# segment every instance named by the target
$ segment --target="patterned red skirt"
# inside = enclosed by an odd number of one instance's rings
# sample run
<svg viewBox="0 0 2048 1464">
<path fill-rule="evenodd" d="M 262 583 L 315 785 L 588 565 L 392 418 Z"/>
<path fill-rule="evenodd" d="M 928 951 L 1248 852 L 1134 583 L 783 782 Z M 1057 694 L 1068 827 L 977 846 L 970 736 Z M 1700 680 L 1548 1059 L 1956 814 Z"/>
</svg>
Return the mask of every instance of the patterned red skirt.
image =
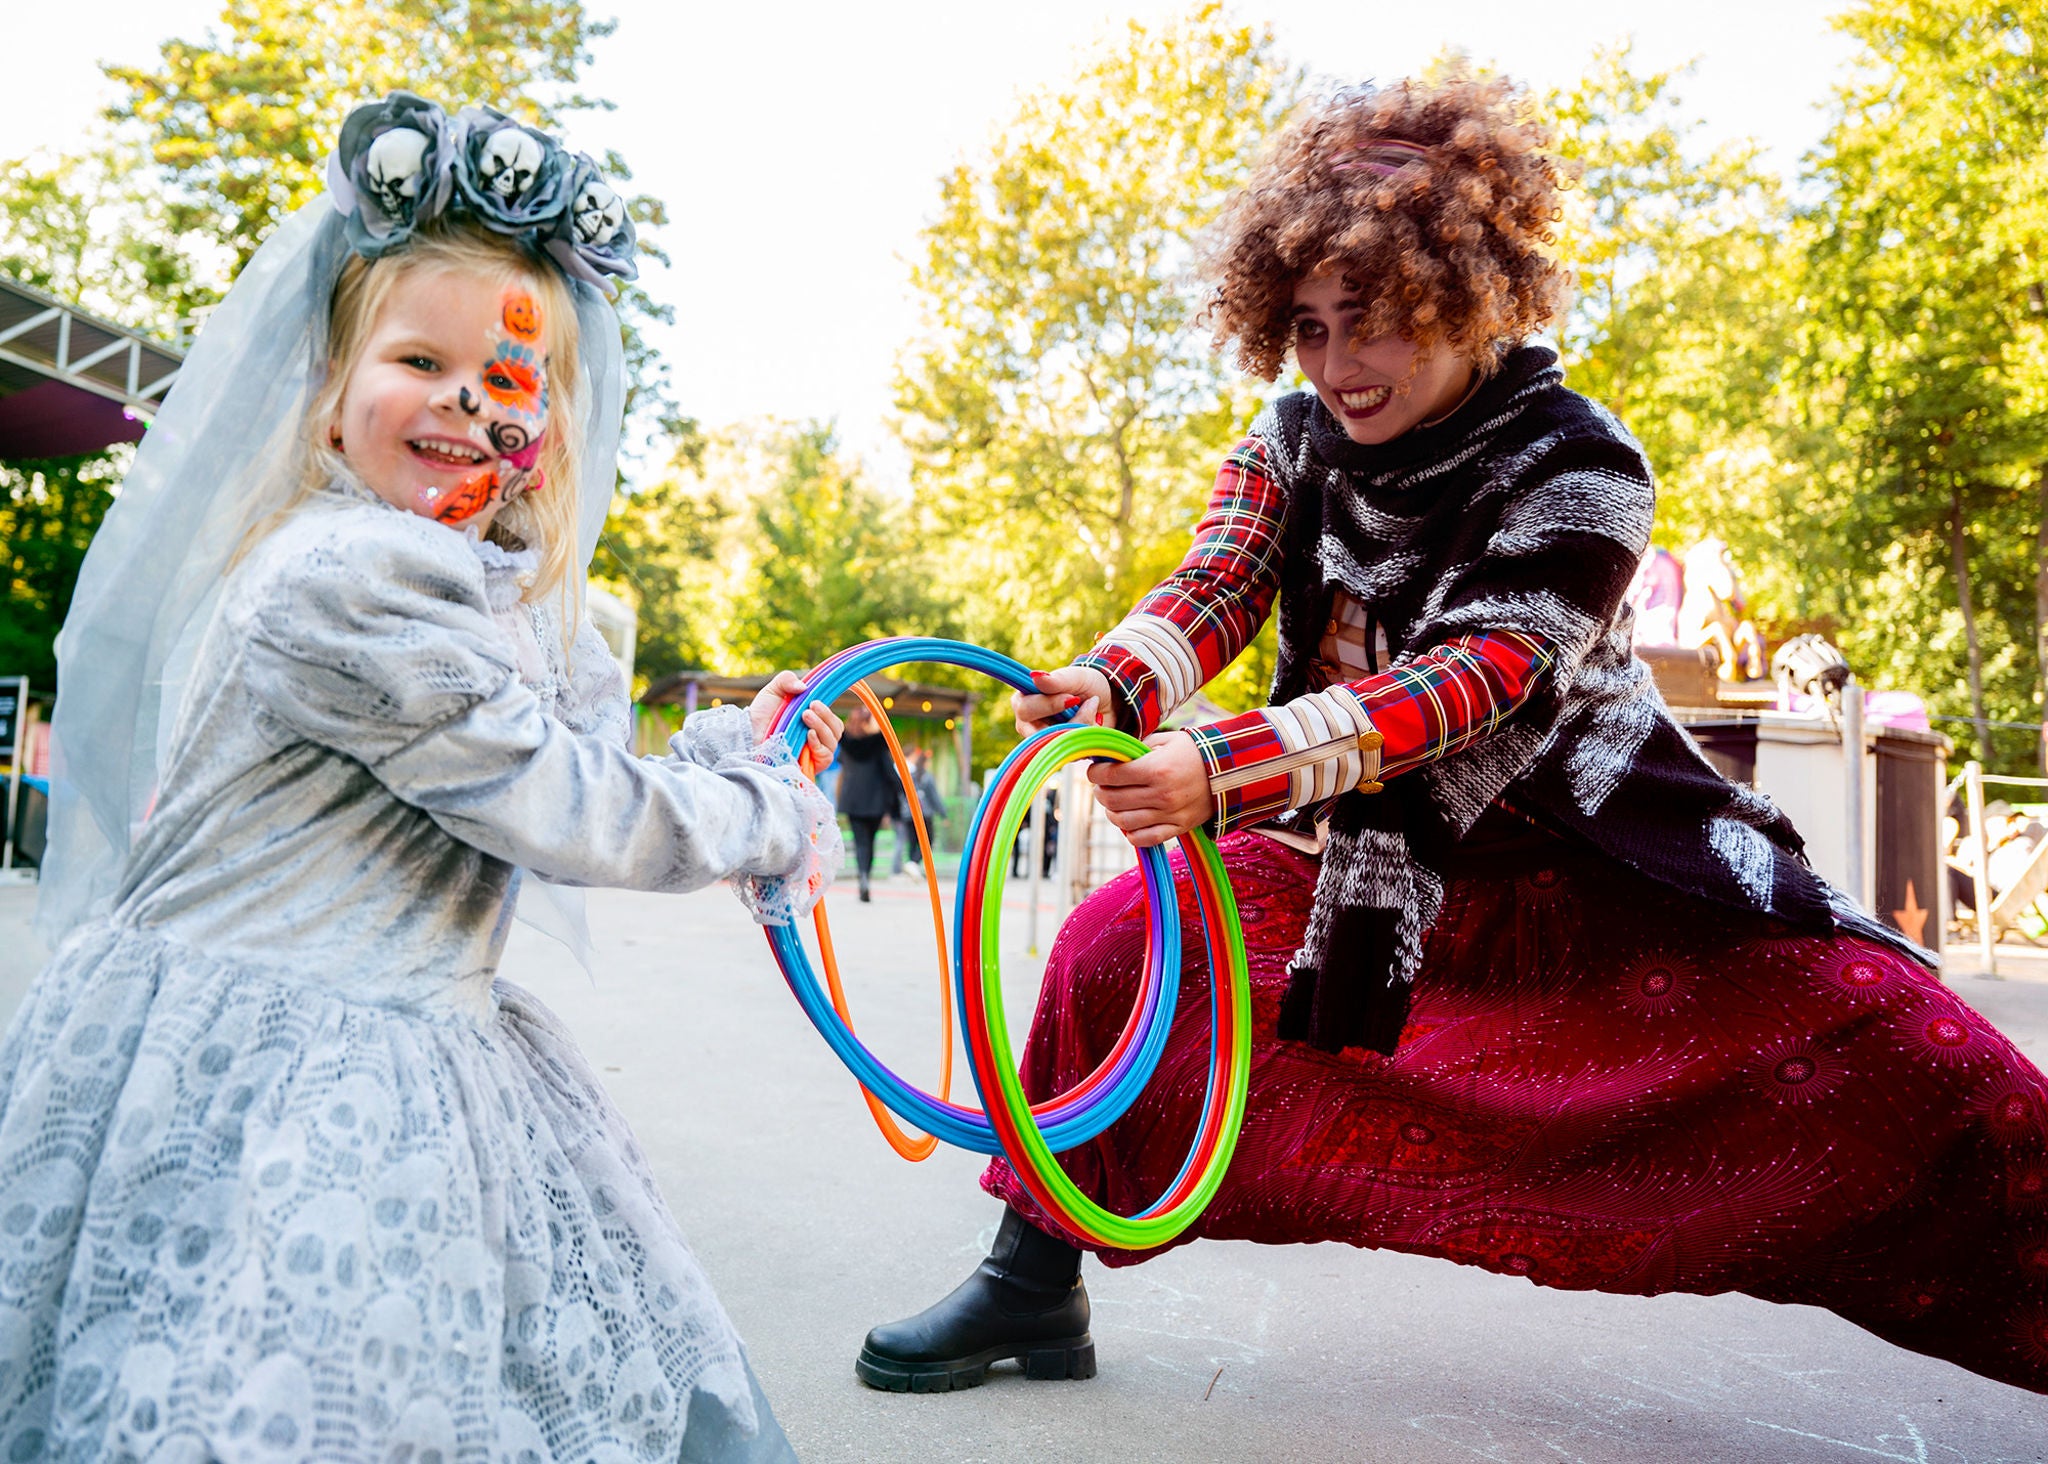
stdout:
<svg viewBox="0 0 2048 1464">
<path fill-rule="evenodd" d="M 1223 841 L 1246 932 L 1255 1018 L 1249 1110 L 1232 1166 L 1212 1205 L 1179 1240 L 1339 1241 L 1443 1257 L 1553 1286 L 1639 1294 L 1730 1291 L 1826 1307 L 1895 1343 L 2036 1391 L 2048 1391 L 2048 1081 L 1931 972 L 1864 940 L 1806 938 L 1659 887 L 1602 858 L 1575 856 L 1519 877 L 1454 877 L 1417 979 L 1409 1023 L 1392 1058 L 1354 1049 L 1337 1056 L 1275 1037 L 1276 1016 L 1313 893 L 1315 861 L 1254 834 Z M 1143 894 L 1134 873 L 1101 889 L 1069 918 L 1055 944 L 1022 1067 L 1034 1102 L 1073 1086 L 1116 1041 L 1134 998 L 1144 946 Z M 1062 1157 L 1069 1172 L 1096 1201 L 1126 1214 L 1150 1204 L 1174 1178 L 1194 1132 L 1207 1073 L 1209 1015 L 1202 943 L 1194 937 L 1170 1044 L 1141 1101 L 1101 1137 Z M 1004 1161 L 994 1161 L 982 1185 L 1052 1231 Z M 1132 1264 L 1153 1253 L 1103 1252 L 1109 1265 Z M 1199 931 L 1183 879 L 1187 928 Z"/>
</svg>

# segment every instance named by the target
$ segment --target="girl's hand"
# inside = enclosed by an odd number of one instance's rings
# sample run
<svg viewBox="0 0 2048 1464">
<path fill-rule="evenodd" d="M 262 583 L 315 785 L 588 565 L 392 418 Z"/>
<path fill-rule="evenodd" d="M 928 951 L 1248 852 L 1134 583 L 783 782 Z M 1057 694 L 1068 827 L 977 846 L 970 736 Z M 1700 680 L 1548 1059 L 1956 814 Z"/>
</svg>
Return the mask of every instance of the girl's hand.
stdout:
<svg viewBox="0 0 2048 1464">
<path fill-rule="evenodd" d="M 1148 753 L 1129 762 L 1096 761 L 1086 773 L 1110 822 L 1123 831 L 1135 847 L 1143 848 L 1165 842 L 1205 823 L 1214 810 L 1207 769 L 1193 738 L 1184 732 L 1164 732 L 1146 739 Z"/>
<path fill-rule="evenodd" d="M 1016 728 L 1020 734 L 1030 734 L 1050 724 L 1050 719 L 1070 705 L 1081 703 L 1075 725 L 1096 725 L 1102 721 L 1102 710 L 1111 706 L 1111 687 L 1107 677 L 1093 668 L 1071 666 L 1053 670 L 1031 672 L 1038 694 L 1013 693 L 1012 704 Z"/>
<path fill-rule="evenodd" d="M 748 710 L 756 743 L 766 741 L 785 702 L 807 690 L 807 685 L 797 671 L 785 670 L 778 673 L 754 698 Z M 803 711 L 802 720 L 810 730 L 807 749 L 820 767 L 830 762 L 843 730 L 842 720 L 824 702 L 814 702 Z"/>
</svg>

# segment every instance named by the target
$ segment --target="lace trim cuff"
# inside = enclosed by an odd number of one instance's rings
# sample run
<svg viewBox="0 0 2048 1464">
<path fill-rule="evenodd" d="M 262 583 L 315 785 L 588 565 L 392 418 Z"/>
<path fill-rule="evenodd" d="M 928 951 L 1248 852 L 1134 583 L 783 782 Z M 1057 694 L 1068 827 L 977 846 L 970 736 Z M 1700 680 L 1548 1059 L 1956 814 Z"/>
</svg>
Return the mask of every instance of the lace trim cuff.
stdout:
<svg viewBox="0 0 2048 1464">
<path fill-rule="evenodd" d="M 782 739 L 775 737 L 741 752 L 731 753 L 719 761 L 719 770 L 748 765 L 767 772 L 790 789 L 799 822 L 801 855 L 793 868 L 781 875 L 748 875 L 733 881 L 733 892 L 758 924 L 775 926 L 790 925 L 812 912 L 844 862 L 844 852 L 836 809 L 814 782 L 801 771 Z"/>
</svg>

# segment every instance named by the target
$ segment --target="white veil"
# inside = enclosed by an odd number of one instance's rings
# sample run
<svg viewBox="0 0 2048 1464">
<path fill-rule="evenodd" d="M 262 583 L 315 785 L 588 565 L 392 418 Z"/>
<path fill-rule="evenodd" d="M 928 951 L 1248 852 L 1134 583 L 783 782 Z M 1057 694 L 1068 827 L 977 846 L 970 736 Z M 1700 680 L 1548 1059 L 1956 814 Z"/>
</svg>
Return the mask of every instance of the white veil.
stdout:
<svg viewBox="0 0 2048 1464">
<path fill-rule="evenodd" d="M 296 480 L 301 425 L 325 373 L 329 300 L 351 246 L 343 210 L 354 205 L 330 192 L 296 212 L 261 247 L 202 330 L 88 551 L 58 645 L 58 695 L 52 723 L 48 839 L 35 927 L 53 947 L 72 927 L 108 908 L 136 832 L 153 807 L 160 765 L 197 649 L 240 536 L 267 504 L 281 505 Z M 586 572 L 614 490 L 626 387 L 618 318 L 600 289 L 566 269 L 578 315 L 584 414 L 576 574 Z M 534 923 L 582 954 L 580 901 L 554 901 L 569 929 L 544 915 Z"/>
</svg>

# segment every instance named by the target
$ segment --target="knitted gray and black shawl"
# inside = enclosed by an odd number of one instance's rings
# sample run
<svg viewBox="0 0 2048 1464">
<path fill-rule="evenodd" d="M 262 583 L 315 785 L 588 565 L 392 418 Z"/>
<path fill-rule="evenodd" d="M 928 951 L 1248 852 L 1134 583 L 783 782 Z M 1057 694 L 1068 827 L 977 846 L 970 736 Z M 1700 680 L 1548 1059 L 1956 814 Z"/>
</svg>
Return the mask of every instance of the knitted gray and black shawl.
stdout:
<svg viewBox="0 0 2048 1464">
<path fill-rule="evenodd" d="M 1860 913 L 1807 866 L 1798 833 L 1765 796 L 1723 779 L 1669 714 L 1644 664 L 1634 658 L 1626 589 L 1648 544 L 1656 493 L 1642 449 L 1611 414 L 1566 387 L 1552 350 L 1519 347 L 1450 419 L 1374 447 L 1355 445 L 1310 392 L 1277 400 L 1251 428 L 1285 500 L 1275 704 L 1305 695 L 1336 590 L 1348 591 L 1385 627 L 1394 667 L 1455 637 L 1508 628 L 1543 638 L 1557 661 L 1531 698 L 1483 740 L 1388 783 L 1382 794 L 1349 793 L 1336 800 L 1303 946 L 1295 957 L 1279 1035 L 1335 1050 L 1354 1044 L 1392 1053 L 1458 844 L 1498 799 L 1559 834 L 1715 906 L 1773 917 L 1796 930 L 1820 934 L 1847 927 L 1928 961 L 1928 954 Z"/>
</svg>

